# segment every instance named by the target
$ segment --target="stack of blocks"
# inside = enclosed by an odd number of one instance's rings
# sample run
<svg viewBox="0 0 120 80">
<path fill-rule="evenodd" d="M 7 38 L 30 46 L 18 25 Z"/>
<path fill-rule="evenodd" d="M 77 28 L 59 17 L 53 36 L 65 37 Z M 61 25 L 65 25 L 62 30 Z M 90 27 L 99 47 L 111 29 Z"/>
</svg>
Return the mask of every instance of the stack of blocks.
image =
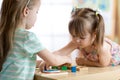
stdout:
<svg viewBox="0 0 120 80">
<path fill-rule="evenodd" d="M 70 64 L 64 64 L 60 66 L 52 66 L 52 69 L 55 69 L 64 71 L 71 70 L 72 73 L 74 73 L 78 71 L 84 71 L 88 70 L 88 67 L 84 66 L 73 66 Z"/>
<path fill-rule="evenodd" d="M 64 64 L 60 66 L 52 66 L 52 69 L 56 69 L 64 71 L 71 70 L 71 72 L 76 72 L 77 71 L 76 66 L 71 66 L 71 64 Z"/>
</svg>

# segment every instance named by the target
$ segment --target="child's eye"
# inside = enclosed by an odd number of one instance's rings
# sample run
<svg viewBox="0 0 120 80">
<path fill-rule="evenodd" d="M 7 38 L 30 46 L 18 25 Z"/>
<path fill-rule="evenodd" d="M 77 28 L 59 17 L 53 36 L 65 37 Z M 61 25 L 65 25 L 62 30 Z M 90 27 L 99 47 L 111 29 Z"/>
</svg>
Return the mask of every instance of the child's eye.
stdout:
<svg viewBox="0 0 120 80">
<path fill-rule="evenodd" d="M 80 37 L 80 39 L 85 39 L 85 37 Z"/>
<path fill-rule="evenodd" d="M 73 35 L 71 36 L 74 38 L 77 36 Z"/>
</svg>

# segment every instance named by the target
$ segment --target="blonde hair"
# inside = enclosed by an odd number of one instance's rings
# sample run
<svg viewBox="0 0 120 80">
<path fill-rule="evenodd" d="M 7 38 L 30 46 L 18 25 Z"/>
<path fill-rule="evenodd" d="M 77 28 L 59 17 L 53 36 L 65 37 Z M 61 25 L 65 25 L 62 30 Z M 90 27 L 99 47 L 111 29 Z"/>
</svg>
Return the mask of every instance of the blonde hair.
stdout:
<svg viewBox="0 0 120 80">
<path fill-rule="evenodd" d="M 86 35 L 86 31 L 90 33 L 92 37 L 95 33 L 96 35 L 96 37 L 94 41 L 94 44 L 97 48 L 98 49 L 103 45 L 104 35 L 104 21 L 102 16 L 96 11 L 89 8 L 79 8 L 74 10 L 73 9 L 71 20 L 69 23 L 69 31 L 72 36 L 75 35 L 78 37 L 82 37 Z"/>
<path fill-rule="evenodd" d="M 16 29 L 19 23 L 20 24 L 22 20 L 21 14 L 22 14 L 25 7 L 27 7 L 31 9 L 35 3 L 36 0 L 3 0 L 1 9 L 0 18 L 0 72 L 2 68 L 2 66 L 3 64 L 6 59 L 7 56 L 9 52 L 13 45 L 14 35 Z"/>
</svg>

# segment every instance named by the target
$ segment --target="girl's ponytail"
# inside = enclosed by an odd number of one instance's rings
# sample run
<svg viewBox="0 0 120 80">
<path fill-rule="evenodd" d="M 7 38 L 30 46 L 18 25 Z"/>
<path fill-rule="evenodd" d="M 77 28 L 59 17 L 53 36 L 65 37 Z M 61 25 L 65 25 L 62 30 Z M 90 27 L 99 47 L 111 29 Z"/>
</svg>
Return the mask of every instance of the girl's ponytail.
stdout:
<svg viewBox="0 0 120 80">
<path fill-rule="evenodd" d="M 104 37 L 104 31 L 105 33 L 104 29 L 105 31 L 104 26 L 104 22 L 103 17 L 99 14 L 96 13 L 97 21 L 96 36 L 96 41 L 99 48 L 101 48 L 99 47 L 103 45 Z"/>
</svg>

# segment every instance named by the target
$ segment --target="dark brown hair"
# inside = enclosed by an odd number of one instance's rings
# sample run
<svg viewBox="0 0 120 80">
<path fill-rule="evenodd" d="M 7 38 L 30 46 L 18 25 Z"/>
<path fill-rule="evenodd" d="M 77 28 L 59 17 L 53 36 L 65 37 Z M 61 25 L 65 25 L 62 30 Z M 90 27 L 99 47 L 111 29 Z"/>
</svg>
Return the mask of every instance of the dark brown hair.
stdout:
<svg viewBox="0 0 120 80">
<path fill-rule="evenodd" d="M 13 45 L 13 44 L 15 29 L 18 27 L 16 26 L 22 22 L 22 16 L 21 18 L 24 9 L 27 5 L 28 8 L 31 8 L 32 4 L 33 6 L 36 0 L 3 0 L 1 9 L 0 13 L 1 11 L 0 16 L 0 72 L 2 68 L 2 66 L 3 64 L 6 59 L 7 56 L 9 52 Z"/>
<path fill-rule="evenodd" d="M 69 23 L 69 31 L 72 36 L 75 35 L 78 37 L 81 37 L 86 35 L 86 31 L 90 33 L 91 34 L 91 38 L 92 36 L 95 32 L 96 36 L 96 39 L 94 41 L 94 45 L 98 48 L 99 48 L 103 45 L 104 33 L 104 21 L 102 16 L 96 11 L 89 8 L 80 8 L 73 10 L 71 18 L 71 21 Z"/>
</svg>

